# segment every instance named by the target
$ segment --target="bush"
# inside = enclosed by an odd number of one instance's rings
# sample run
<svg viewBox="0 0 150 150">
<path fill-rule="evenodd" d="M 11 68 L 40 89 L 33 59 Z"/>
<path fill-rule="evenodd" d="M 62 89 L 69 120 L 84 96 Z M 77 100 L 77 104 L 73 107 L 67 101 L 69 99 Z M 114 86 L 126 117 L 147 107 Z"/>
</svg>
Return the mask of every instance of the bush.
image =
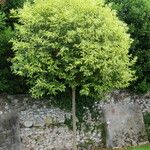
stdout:
<svg viewBox="0 0 150 150">
<path fill-rule="evenodd" d="M 127 23 L 129 27 L 129 32 L 134 40 L 134 41 L 130 49 L 130 53 L 134 55 L 132 56 L 137 56 L 138 58 L 136 63 L 135 68 L 137 71 L 136 73 L 138 78 L 137 81 L 133 82 L 131 88 L 133 88 L 135 90 L 142 92 L 146 92 L 150 90 L 150 74 L 149 76 L 150 70 L 150 1 L 148 0 L 122 0 L 124 1 L 118 0 L 105 0 L 108 2 L 106 3 L 112 2 L 112 8 L 117 10 L 118 15 L 120 19 Z"/>
<path fill-rule="evenodd" d="M 7 60 L 8 58 L 8 54 L 10 57 L 11 50 L 11 46 L 8 42 L 12 36 L 12 30 L 8 27 L 6 25 L 5 18 L 6 20 L 5 14 L 2 12 L 0 12 L 0 36 L 1 34 L 0 39 L 0 92 L 6 92 L 9 87 L 9 79 L 11 75 L 10 74 L 10 65 Z"/>
<path fill-rule="evenodd" d="M 17 23 L 17 19 L 11 19 L 10 16 L 10 9 L 13 8 L 21 7 L 22 5 L 22 0 L 18 0 L 18 2 L 14 0 L 12 1 L 7 0 L 6 3 L 0 5 L 0 44 L 0 93 L 6 92 L 9 93 L 22 93 L 26 91 L 26 89 L 25 80 L 21 77 L 12 74 L 10 67 L 12 65 L 10 61 L 9 60 L 13 55 L 12 46 L 13 45 L 9 42 L 13 35 L 13 25 L 16 21 Z"/>
</svg>

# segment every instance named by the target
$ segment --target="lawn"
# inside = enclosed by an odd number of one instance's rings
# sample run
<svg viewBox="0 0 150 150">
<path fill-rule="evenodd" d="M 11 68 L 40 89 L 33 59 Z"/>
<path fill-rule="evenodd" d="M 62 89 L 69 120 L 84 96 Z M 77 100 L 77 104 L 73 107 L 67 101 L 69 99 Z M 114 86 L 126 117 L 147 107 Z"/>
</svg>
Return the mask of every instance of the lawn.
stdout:
<svg viewBox="0 0 150 150">
<path fill-rule="evenodd" d="M 150 145 L 149 144 L 147 145 L 136 147 L 129 148 L 126 150 L 150 150 Z"/>
<path fill-rule="evenodd" d="M 116 150 L 150 150 L 150 144 L 141 146 L 136 147 L 132 147 L 123 149 L 113 149 Z M 113 150 L 111 149 L 107 149 L 101 148 L 103 149 L 94 149 L 97 150 Z"/>
</svg>

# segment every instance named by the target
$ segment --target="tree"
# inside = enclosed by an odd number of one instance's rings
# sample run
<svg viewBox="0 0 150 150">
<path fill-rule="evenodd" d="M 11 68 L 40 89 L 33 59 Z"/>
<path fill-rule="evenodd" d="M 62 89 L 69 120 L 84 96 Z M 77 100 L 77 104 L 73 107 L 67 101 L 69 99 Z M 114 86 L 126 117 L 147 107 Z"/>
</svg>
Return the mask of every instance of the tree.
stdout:
<svg viewBox="0 0 150 150">
<path fill-rule="evenodd" d="M 35 4 L 25 3 L 23 9 L 18 9 L 18 16 L 20 19 L 20 25 L 16 25 L 16 34 L 14 39 L 12 40 L 13 44 L 13 49 L 15 53 L 15 56 L 12 61 L 13 63 L 13 71 L 18 75 L 27 77 L 31 88 L 30 91 L 34 98 L 41 97 L 45 95 L 56 94 L 65 91 L 65 89 L 72 88 L 73 131 L 74 135 L 74 141 L 73 148 L 76 150 L 76 130 L 75 107 L 75 99 L 76 91 L 79 91 L 81 95 L 90 95 L 99 97 L 106 92 L 112 89 L 120 88 L 128 86 L 130 81 L 134 80 L 134 71 L 129 68 L 135 63 L 129 54 L 128 56 L 128 50 L 132 41 L 127 33 L 127 26 L 117 18 L 114 12 L 100 0 L 63 0 L 65 1 L 57 0 L 35 0 Z"/>
<path fill-rule="evenodd" d="M 128 24 L 129 28 L 129 32 L 134 40 L 130 49 L 130 53 L 138 58 L 136 63 L 135 68 L 137 70 L 136 74 L 138 78 L 137 79 L 137 80 L 133 82 L 131 88 L 137 91 L 144 92 L 146 92 L 150 90 L 150 75 L 149 77 L 150 69 L 150 1 L 148 0 L 122 0 L 124 1 L 116 0 L 106 0 L 108 4 L 108 2 L 112 2 L 112 8 L 117 10 L 118 16 L 119 18 Z"/>
</svg>

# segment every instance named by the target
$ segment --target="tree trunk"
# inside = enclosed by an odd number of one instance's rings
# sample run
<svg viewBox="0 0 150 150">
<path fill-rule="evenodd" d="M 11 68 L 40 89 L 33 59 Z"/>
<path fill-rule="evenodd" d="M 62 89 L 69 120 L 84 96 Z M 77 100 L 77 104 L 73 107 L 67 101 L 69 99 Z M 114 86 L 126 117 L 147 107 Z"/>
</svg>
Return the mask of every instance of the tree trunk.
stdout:
<svg viewBox="0 0 150 150">
<path fill-rule="evenodd" d="M 73 150 L 77 150 L 77 146 L 76 133 L 77 128 L 76 125 L 76 107 L 75 102 L 76 104 L 75 98 L 75 94 L 76 90 L 75 87 L 72 87 L 72 114 L 73 128 Z"/>
</svg>

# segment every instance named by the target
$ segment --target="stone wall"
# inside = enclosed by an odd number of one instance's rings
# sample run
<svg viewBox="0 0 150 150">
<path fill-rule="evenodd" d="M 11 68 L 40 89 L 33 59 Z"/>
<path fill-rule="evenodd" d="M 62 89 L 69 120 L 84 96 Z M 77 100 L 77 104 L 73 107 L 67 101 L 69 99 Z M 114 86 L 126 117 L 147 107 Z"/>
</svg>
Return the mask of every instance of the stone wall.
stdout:
<svg viewBox="0 0 150 150">
<path fill-rule="evenodd" d="M 14 95 L 16 96 L 8 95 L 0 95 L 0 114 L 6 113 L 10 111 L 10 110 L 14 110 L 18 111 L 20 120 L 20 131 L 23 148 L 23 150 L 71 150 L 72 146 L 72 132 L 65 123 L 66 118 L 71 118 L 71 113 L 52 106 L 47 107 L 47 102 L 51 102 L 51 99 L 42 102 L 40 101 L 32 100 L 29 96 L 25 95 Z M 91 150 L 91 147 L 103 146 L 104 142 L 102 136 L 101 128 L 103 124 L 102 111 L 102 106 L 108 103 L 136 103 L 140 105 L 142 112 L 150 112 L 150 93 L 143 95 L 137 95 L 131 94 L 126 91 L 115 91 L 108 95 L 105 101 L 101 102 L 96 102 L 93 106 L 93 110 L 98 113 L 97 118 L 93 118 L 88 108 L 84 108 L 87 112 L 82 116 L 86 123 L 82 123 L 80 129 L 77 133 L 77 138 L 79 149 Z M 88 125 L 88 130 L 86 129 Z"/>
</svg>

